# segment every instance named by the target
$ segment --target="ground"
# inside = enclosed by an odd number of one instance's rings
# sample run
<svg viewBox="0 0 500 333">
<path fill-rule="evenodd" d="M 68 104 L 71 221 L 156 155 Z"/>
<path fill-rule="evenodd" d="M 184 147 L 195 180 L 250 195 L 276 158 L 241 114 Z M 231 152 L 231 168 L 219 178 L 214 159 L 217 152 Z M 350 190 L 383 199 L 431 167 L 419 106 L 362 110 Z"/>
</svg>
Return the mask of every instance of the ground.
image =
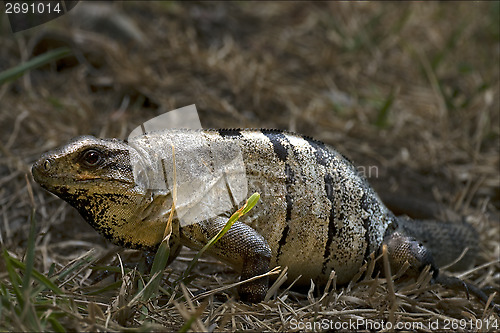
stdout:
<svg viewBox="0 0 500 333">
<path fill-rule="evenodd" d="M 187 2 L 124 2 L 80 4 L 66 16 L 23 32 L 12 34 L 6 15 L 0 16 L 0 73 L 60 47 L 70 47 L 71 55 L 30 71 L 23 76 L 0 85 L 0 244 L 3 254 L 0 264 L 0 330 L 121 330 L 125 329 L 262 330 L 270 331 L 385 328 L 371 325 L 421 325 L 405 327 L 422 331 L 445 329 L 488 331 L 500 318 L 474 299 L 467 300 L 467 295 L 427 284 L 425 274 L 417 281 L 396 280 L 394 284 L 381 278 L 363 277 L 337 289 L 316 287 L 308 293 L 281 288 L 270 300 L 253 306 L 236 300 L 234 287 L 204 297 L 192 298 L 197 294 L 236 282 L 238 278 L 230 268 L 204 257 L 185 288 L 174 284 L 189 262 L 193 252 L 186 251 L 165 271 L 162 297 L 144 301 L 135 297 L 143 275 L 134 270 L 96 278 L 96 260 L 107 256 L 115 260 L 118 249 L 98 235 L 70 206 L 40 188 L 30 177 L 30 166 L 41 154 L 80 134 L 123 138 L 143 122 L 175 108 L 196 103 L 203 127 L 281 128 L 299 132 L 329 143 L 364 169 L 370 182 L 383 198 L 395 196 L 437 203 L 465 217 L 481 234 L 481 253 L 476 267 L 459 276 L 482 287 L 489 286 L 498 289 L 500 285 L 500 161 L 500 2 L 419 3 L 349 2 Z M 51 289 L 43 278 L 23 281 L 23 269 L 13 264 L 15 259 L 24 260 L 30 244 L 34 244 L 34 269 L 53 280 L 58 289 Z M 35 221 L 36 238 L 29 243 L 30 221 Z M 121 251 L 122 261 L 132 261 L 136 253 Z M 15 288 L 16 283 L 26 288 L 24 293 Z M 79 258 L 93 249 L 89 257 Z"/>
</svg>

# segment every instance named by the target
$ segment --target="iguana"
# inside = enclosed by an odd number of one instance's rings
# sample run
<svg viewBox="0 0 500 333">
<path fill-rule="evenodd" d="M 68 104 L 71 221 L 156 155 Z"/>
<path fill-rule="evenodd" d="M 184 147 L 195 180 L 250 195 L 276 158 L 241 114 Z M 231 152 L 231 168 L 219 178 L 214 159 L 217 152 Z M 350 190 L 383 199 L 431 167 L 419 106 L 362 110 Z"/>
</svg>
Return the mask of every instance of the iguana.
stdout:
<svg viewBox="0 0 500 333">
<path fill-rule="evenodd" d="M 129 248 L 155 250 L 162 240 L 173 200 L 171 189 L 151 187 L 151 180 L 159 175 L 167 178 L 165 167 L 160 164 L 171 158 L 174 150 L 191 157 L 193 162 L 202 163 L 209 168 L 216 169 L 209 147 L 236 147 L 241 153 L 248 193 L 260 192 L 261 199 L 254 209 L 237 222 L 207 253 L 234 267 L 244 279 L 263 274 L 275 266 L 288 267 L 288 275 L 292 280 L 300 276 L 298 283 L 309 283 L 311 278 L 320 283 L 325 283 L 334 269 L 338 284 L 348 283 L 373 252 L 379 252 L 386 243 L 393 274 L 407 262 L 411 265 L 407 272 L 416 276 L 429 264 L 436 281 L 453 286 L 462 285 L 486 303 L 487 296 L 474 286 L 439 273 L 438 267 L 450 263 L 468 248 L 459 266 L 463 268 L 472 261 L 477 250 L 478 234 L 472 227 L 464 222 L 456 223 L 412 220 L 395 216 L 384 204 L 365 179 L 348 159 L 326 144 L 308 137 L 281 130 L 251 129 L 212 129 L 208 130 L 167 130 L 143 134 L 126 142 L 116 139 L 100 139 L 90 136 L 78 137 L 60 148 L 45 154 L 33 165 L 32 172 L 35 180 L 43 187 L 74 206 L 87 222 L 113 243 Z M 195 249 L 200 249 L 224 226 L 232 211 L 230 210 L 197 222 L 179 223 L 179 219 L 174 219 L 172 235 L 170 239 L 171 259 L 175 258 L 183 245 Z M 268 278 L 261 278 L 242 285 L 238 291 L 243 301 L 258 302 L 264 299 L 268 286 Z M 234 202 L 234 210 L 242 202 Z"/>
</svg>

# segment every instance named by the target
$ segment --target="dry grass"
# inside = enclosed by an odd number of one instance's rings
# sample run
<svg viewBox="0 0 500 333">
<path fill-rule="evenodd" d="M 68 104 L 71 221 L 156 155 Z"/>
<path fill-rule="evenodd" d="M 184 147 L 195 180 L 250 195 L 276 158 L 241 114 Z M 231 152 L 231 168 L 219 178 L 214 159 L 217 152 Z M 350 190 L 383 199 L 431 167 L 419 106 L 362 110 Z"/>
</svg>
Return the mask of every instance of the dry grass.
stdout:
<svg viewBox="0 0 500 333">
<path fill-rule="evenodd" d="M 0 303 L 0 330 L 64 329 L 69 330 L 164 330 L 169 329 L 286 331 L 294 328 L 292 319 L 309 326 L 324 319 L 339 323 L 364 319 L 364 330 L 370 330 L 369 323 L 419 323 L 418 331 L 433 331 L 433 322 L 464 324 L 456 329 L 485 331 L 486 320 L 499 324 L 497 315 L 464 294 L 429 285 L 425 274 L 417 281 L 396 281 L 367 277 L 338 288 L 314 287 L 309 293 L 279 288 L 270 300 L 253 306 L 234 301 L 234 287 L 196 299 L 195 295 L 235 283 L 238 277 L 229 268 L 208 258 L 202 261 L 187 286 L 170 284 L 181 275 L 193 253 L 186 251 L 166 271 L 163 297 L 147 301 L 133 300 L 144 282 L 141 270 L 123 268 L 99 281 L 90 268 L 104 257 L 116 258 L 116 249 L 101 238 L 65 203 L 39 188 L 29 177 L 29 165 L 42 153 L 80 134 L 123 138 L 141 123 L 171 109 L 196 103 L 204 127 L 273 127 L 293 130 L 330 143 L 361 166 L 377 165 L 379 175 L 369 180 L 382 195 L 394 193 L 439 202 L 468 217 L 481 233 L 481 254 L 476 268 L 460 275 L 479 286 L 500 287 L 500 177 L 499 173 L 500 133 L 500 40 L 499 3 L 370 3 L 238 2 L 234 3 L 116 2 L 110 9 L 136 25 L 114 31 L 100 25 L 98 34 L 84 25 L 83 12 L 13 36 L 4 18 L 0 18 L 0 71 L 61 45 L 73 47 L 75 57 L 63 59 L 0 87 L 0 244 L 14 258 L 22 259 L 26 254 L 32 205 L 28 189 L 32 183 L 37 233 L 34 250 L 34 269 L 52 277 L 62 293 L 57 294 L 35 279 L 29 296 L 15 295 L 11 286 L 23 277 L 7 273 L 9 259 L 0 260 L 0 293 L 15 305 Z M 121 254 L 122 262 L 133 261 L 136 252 L 126 251 Z M 79 258 L 93 248 L 91 258 Z M 140 31 L 140 44 L 132 38 Z M 483 320 L 481 329 L 474 320 Z M 110 271 L 114 266 L 103 261 Z"/>
</svg>

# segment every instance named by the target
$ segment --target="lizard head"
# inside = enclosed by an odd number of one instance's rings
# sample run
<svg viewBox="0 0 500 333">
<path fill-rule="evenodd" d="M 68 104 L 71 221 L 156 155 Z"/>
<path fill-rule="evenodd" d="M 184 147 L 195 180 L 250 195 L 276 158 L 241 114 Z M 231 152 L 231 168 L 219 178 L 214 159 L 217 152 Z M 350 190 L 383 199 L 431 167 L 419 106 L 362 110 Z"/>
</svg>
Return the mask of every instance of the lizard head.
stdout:
<svg viewBox="0 0 500 333">
<path fill-rule="evenodd" d="M 59 196 L 80 191 L 87 191 L 93 193 L 113 193 L 125 191 L 135 185 L 130 162 L 130 147 L 124 142 L 117 140 L 104 140 L 89 136 L 82 136 L 72 140 L 67 144 L 53 151 L 43 154 L 39 160 L 34 163 L 32 170 L 35 181 L 48 190 Z"/>
<path fill-rule="evenodd" d="M 137 155 L 136 151 L 125 142 L 117 139 L 100 139 L 90 136 L 83 136 L 74 139 L 62 147 L 44 154 L 32 167 L 32 173 L 35 181 L 47 190 L 58 196 L 77 209 L 86 221 L 98 231 L 114 243 L 122 246 L 136 248 L 155 248 L 162 238 L 164 227 L 164 220 L 161 215 L 167 210 L 156 207 L 166 207 L 169 196 L 150 193 L 142 184 L 134 179 L 134 173 L 131 163 L 131 157 Z"/>
</svg>

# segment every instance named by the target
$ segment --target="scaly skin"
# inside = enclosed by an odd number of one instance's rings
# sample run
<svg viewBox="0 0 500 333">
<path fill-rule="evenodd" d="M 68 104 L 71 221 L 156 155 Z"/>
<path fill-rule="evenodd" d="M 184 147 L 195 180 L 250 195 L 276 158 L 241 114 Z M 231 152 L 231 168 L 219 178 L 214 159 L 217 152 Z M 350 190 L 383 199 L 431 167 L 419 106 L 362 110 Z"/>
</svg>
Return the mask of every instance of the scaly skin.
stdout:
<svg viewBox="0 0 500 333">
<path fill-rule="evenodd" d="M 299 283 L 308 283 L 311 278 L 320 283 L 327 281 L 331 271 L 335 270 L 338 284 L 348 283 L 371 253 L 379 251 L 383 243 L 388 245 L 393 272 L 407 260 L 413 265 L 409 271 L 416 276 L 427 265 L 431 265 L 438 277 L 438 266 L 454 260 L 467 245 L 472 249 L 464 261 L 462 267 L 470 264 L 474 256 L 478 237 L 470 226 L 461 224 L 441 226 L 435 223 L 398 218 L 389 211 L 366 181 L 348 160 L 329 146 L 309 138 L 279 130 L 229 130 L 172 130 L 150 133 L 134 138 L 127 143 L 114 139 L 98 139 L 88 136 L 77 138 L 61 148 L 43 155 L 34 165 L 32 170 L 34 178 L 41 186 L 62 198 L 77 209 L 87 222 L 115 244 L 132 248 L 155 250 L 161 241 L 172 204 L 172 195 L 168 189 L 151 188 L 151 179 L 162 175 L 161 162 L 172 150 L 172 142 L 176 143 L 176 151 L 189 156 L 209 156 L 194 143 L 202 140 L 210 146 L 231 145 L 241 151 L 246 173 L 248 193 L 260 192 L 261 199 L 255 208 L 234 225 L 207 253 L 231 265 L 241 273 L 243 279 L 262 274 L 276 266 L 288 266 L 288 275 L 292 280 L 301 275 Z M 170 244 L 174 253 L 178 253 L 182 244 L 198 250 L 223 227 L 232 211 L 227 212 L 200 222 L 183 225 L 175 218 Z M 257 302 L 265 297 L 269 281 L 263 278 L 243 285 L 239 290 L 242 300 Z M 142 176 L 134 178 L 131 160 L 143 170 Z M 450 254 L 448 245 L 442 246 L 443 242 L 452 245 L 456 251 Z M 434 263 L 433 254 L 444 260 Z M 208 159 L 201 161 L 209 166 L 213 161 Z M 234 206 L 241 206 L 242 202 L 236 202 Z"/>
</svg>

